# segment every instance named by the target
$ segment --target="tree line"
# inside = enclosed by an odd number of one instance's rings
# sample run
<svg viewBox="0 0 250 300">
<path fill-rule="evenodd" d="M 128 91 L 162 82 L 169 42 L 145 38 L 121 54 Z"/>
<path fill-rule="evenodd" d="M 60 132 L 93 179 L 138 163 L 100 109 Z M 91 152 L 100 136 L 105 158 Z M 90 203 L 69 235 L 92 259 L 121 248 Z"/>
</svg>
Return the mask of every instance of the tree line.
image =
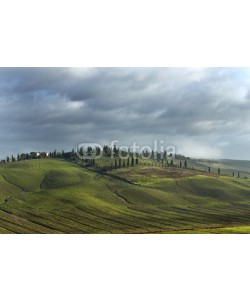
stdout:
<svg viewBox="0 0 250 300">
<path fill-rule="evenodd" d="M 121 150 L 115 146 L 112 148 L 106 145 L 105 145 L 102 150 L 98 147 L 94 148 L 88 147 L 85 152 L 83 148 L 77 149 L 73 149 L 70 151 L 65 151 L 63 150 L 59 151 L 55 150 L 50 152 L 41 151 L 43 152 L 18 153 L 16 157 L 14 155 L 8 156 L 4 159 L 1 160 L 1 163 L 7 163 L 26 160 L 35 159 L 40 159 L 49 157 L 52 158 L 63 158 L 68 160 L 77 161 L 84 163 L 86 167 L 94 167 L 102 171 L 107 171 L 113 169 L 119 169 L 121 168 L 139 166 L 139 159 L 141 162 L 143 158 L 147 158 L 149 160 L 153 160 L 162 166 L 181 168 L 188 169 L 195 169 L 187 164 L 190 158 L 179 154 L 175 154 L 175 158 L 171 153 L 169 154 L 165 151 L 160 153 L 152 151 L 145 151 L 141 153 L 136 152 L 136 153 L 124 150 Z M 91 158 L 93 155 L 100 156 L 111 159 L 109 165 L 104 166 L 98 165 L 97 160 L 93 158 Z M 232 176 L 240 178 L 240 172 L 232 172 Z M 211 167 L 209 166 L 207 171 L 211 174 Z M 221 173 L 220 167 L 217 171 L 219 176 Z M 179 159 L 178 163 L 174 162 Z"/>
</svg>

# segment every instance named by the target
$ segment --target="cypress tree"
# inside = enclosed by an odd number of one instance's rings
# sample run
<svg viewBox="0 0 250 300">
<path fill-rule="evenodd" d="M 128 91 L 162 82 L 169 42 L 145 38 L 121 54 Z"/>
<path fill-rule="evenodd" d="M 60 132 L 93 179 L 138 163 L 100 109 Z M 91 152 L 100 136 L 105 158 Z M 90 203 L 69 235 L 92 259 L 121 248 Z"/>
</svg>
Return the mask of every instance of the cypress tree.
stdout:
<svg viewBox="0 0 250 300">
<path fill-rule="evenodd" d="M 184 168 L 187 169 L 187 161 L 185 160 L 184 164 Z"/>
<path fill-rule="evenodd" d="M 166 160 L 167 158 L 167 154 L 166 149 L 164 152 L 163 159 Z"/>
</svg>

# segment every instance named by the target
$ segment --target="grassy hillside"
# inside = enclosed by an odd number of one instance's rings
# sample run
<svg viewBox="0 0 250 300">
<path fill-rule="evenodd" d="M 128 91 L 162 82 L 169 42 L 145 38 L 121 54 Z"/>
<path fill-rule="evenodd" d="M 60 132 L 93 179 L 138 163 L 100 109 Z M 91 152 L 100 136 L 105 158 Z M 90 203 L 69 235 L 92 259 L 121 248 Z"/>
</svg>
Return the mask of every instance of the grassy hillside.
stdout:
<svg viewBox="0 0 250 300">
<path fill-rule="evenodd" d="M 112 171 L 107 174 L 99 174 L 73 163 L 58 159 L 41 159 L 4 164 L 0 164 L 0 233 L 147 233 L 188 232 L 205 233 L 209 232 L 222 233 L 230 232 L 244 233 L 249 232 L 250 220 L 250 180 L 225 176 L 220 176 L 189 170 L 148 166 L 121 169 Z"/>
</svg>

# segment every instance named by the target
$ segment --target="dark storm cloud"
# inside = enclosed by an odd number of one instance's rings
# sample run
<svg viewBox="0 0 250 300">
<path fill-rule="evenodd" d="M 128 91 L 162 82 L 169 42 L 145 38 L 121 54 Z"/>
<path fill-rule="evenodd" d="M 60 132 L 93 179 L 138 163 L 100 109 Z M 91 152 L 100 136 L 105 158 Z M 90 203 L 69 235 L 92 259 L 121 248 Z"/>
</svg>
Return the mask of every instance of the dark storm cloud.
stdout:
<svg viewBox="0 0 250 300">
<path fill-rule="evenodd" d="M 134 141 L 149 143 L 155 138 L 160 138 L 176 145 L 179 152 L 185 152 L 189 154 L 213 156 L 235 157 L 239 155 L 250 158 L 248 154 L 250 130 L 249 114 L 250 110 L 250 69 L 234 68 L 210 68 L 206 69 L 184 68 L 92 68 L 88 69 L 54 68 L 0 68 L 0 122 L 1 156 L 11 153 L 34 150 L 59 148 L 63 147 L 69 149 L 78 143 L 86 141 L 102 142 L 117 139 L 125 142 Z"/>
</svg>

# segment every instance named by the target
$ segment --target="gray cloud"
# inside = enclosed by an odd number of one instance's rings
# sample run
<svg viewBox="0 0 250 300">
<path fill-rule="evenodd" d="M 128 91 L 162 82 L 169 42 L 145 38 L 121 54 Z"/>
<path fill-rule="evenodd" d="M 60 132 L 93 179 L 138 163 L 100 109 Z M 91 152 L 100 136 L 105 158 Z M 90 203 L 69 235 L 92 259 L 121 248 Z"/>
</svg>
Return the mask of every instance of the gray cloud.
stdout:
<svg viewBox="0 0 250 300">
<path fill-rule="evenodd" d="M 86 141 L 105 142 L 117 139 L 124 143 L 152 143 L 153 139 L 163 139 L 169 144 L 175 145 L 178 151 L 192 156 L 215 156 L 250 159 L 248 151 L 250 143 L 250 70 L 245 68 L 95 68 L 91 69 L 69 68 L 0 68 L 0 157 L 13 153 L 44 149 L 50 150 L 63 148 L 70 149 L 78 143 Z"/>
</svg>

